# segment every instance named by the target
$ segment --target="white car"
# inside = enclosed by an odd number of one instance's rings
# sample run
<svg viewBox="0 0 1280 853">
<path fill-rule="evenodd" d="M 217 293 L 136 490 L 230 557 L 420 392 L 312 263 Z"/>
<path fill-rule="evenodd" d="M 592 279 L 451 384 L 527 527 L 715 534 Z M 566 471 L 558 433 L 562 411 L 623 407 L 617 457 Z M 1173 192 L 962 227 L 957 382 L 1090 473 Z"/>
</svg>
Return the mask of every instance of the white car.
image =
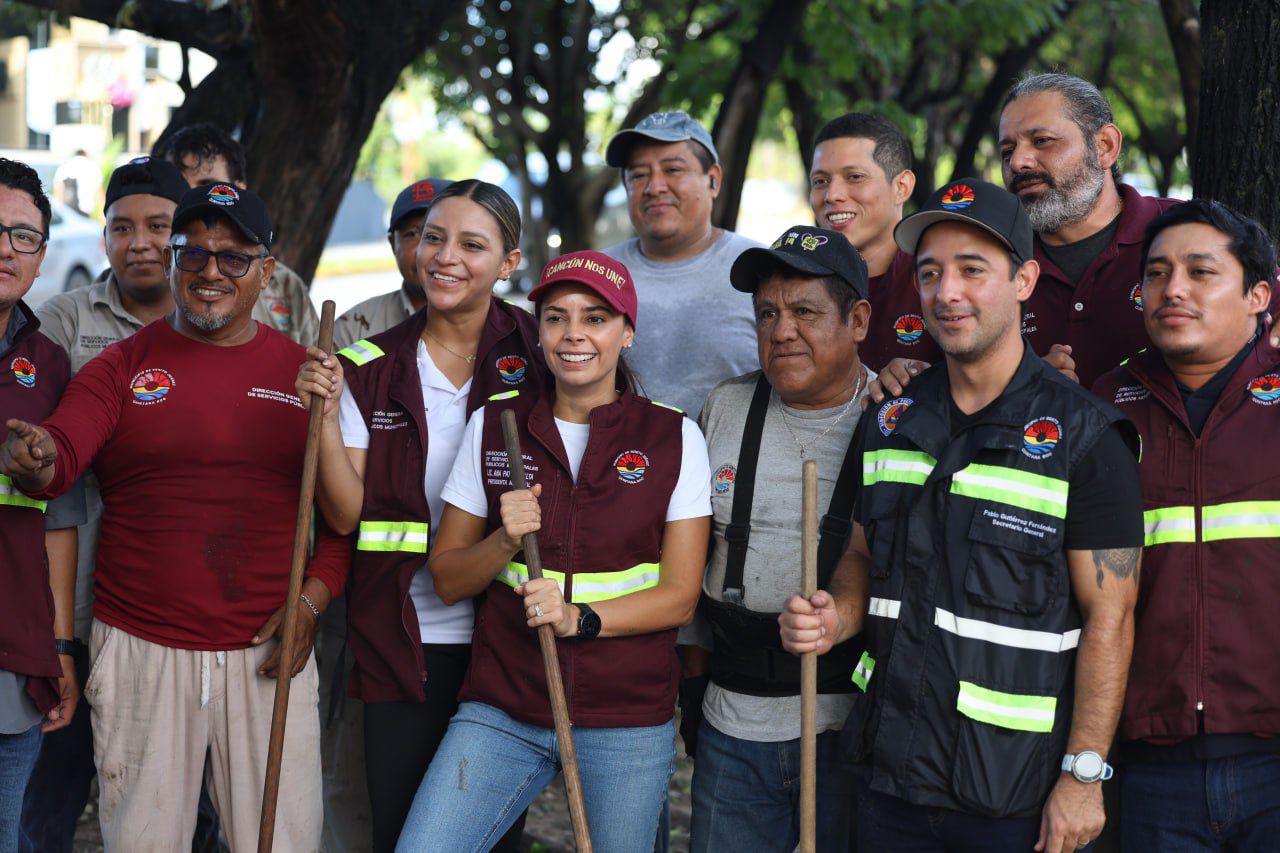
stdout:
<svg viewBox="0 0 1280 853">
<path fill-rule="evenodd" d="M 29 306 L 34 307 L 55 294 L 90 284 L 107 265 L 104 249 L 103 225 L 56 201 L 51 200 L 50 237 L 39 275 L 24 300 Z"/>
</svg>

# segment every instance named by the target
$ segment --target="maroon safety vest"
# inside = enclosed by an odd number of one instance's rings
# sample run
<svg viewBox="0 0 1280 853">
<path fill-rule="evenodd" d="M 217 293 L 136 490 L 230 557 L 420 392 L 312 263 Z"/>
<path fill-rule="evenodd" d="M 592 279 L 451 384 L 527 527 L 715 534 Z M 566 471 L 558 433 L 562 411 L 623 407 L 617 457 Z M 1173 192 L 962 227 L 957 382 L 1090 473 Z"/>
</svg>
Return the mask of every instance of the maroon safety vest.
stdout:
<svg viewBox="0 0 1280 853">
<path fill-rule="evenodd" d="M 1146 533 L 1133 655 L 1121 726 L 1124 739 L 1191 737 L 1201 733 L 1196 717 L 1202 713 L 1204 733 L 1280 735 L 1280 550 L 1280 458 L 1274 451 L 1274 436 L 1280 433 L 1280 351 L 1270 347 L 1265 330 L 1222 394 L 1198 437 L 1190 430 L 1175 379 L 1158 351 L 1146 350 L 1100 380 L 1094 391 L 1115 403 L 1136 424 L 1142 435 L 1141 473 Z"/>
<path fill-rule="evenodd" d="M 0 665 L 0 669 L 28 676 L 27 691 L 42 713 L 58 704 L 57 678 L 61 676 L 61 668 L 54 648 L 54 608 L 46 557 L 44 514 L 46 503 L 26 497 L 6 476 L 0 474 Z M 14 418 L 38 424 L 51 414 L 70 379 L 70 361 L 62 349 L 38 331 L 40 325 L 33 312 L 21 301 L 17 302 L 10 317 L 11 324 L 21 316 L 25 322 L 11 347 L 0 355 L 0 430 L 5 420 Z"/>
<path fill-rule="evenodd" d="M 416 354 L 426 315 L 426 308 L 395 327 L 339 351 L 348 361 L 344 378 L 369 428 L 363 501 L 348 589 L 348 640 L 356 661 L 349 692 L 364 701 L 424 701 L 424 669 L 418 618 L 409 591 L 414 572 L 425 570 L 432 519 L 423 486 L 428 449 L 427 425 Z M 468 416 L 493 394 L 517 389 L 535 397 L 549 377 L 538 344 L 537 322 L 531 314 L 494 297 L 481 336 L 467 407 Z"/>
<path fill-rule="evenodd" d="M 486 405 L 482 445 L 488 533 L 501 526 L 499 499 L 510 487 L 499 414 L 508 407 L 516 410 L 527 472 L 533 483 L 541 483 L 542 528 L 537 536 L 545 574 L 561 583 L 567 601 L 591 603 L 620 597 L 657 585 L 666 513 L 679 476 L 682 459 L 682 414 L 625 391 L 616 402 L 591 411 L 590 435 L 575 484 L 552 413 L 550 392 L 531 402 L 520 395 Z M 638 727 L 664 724 L 673 717 L 679 670 L 673 629 L 632 636 L 558 641 L 559 659 L 572 723 L 589 727 Z M 526 723 L 550 727 L 553 721 L 536 631 L 528 628 L 522 600 L 513 588 L 528 579 L 523 552 L 516 554 L 477 602 L 472 661 L 460 698 L 489 704 Z"/>
</svg>

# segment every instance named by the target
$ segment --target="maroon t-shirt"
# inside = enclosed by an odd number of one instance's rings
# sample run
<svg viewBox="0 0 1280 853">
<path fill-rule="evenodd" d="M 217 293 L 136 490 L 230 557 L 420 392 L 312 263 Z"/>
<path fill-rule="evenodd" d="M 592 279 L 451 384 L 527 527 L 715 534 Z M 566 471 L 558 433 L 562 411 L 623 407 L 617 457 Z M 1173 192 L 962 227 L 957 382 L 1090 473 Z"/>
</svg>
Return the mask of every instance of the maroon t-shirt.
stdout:
<svg viewBox="0 0 1280 853">
<path fill-rule="evenodd" d="M 873 370 L 879 371 L 894 358 L 918 359 L 931 364 L 941 360 L 943 356 L 924 324 L 915 271 L 915 259 L 898 249 L 886 274 L 870 278 L 869 299 L 871 307 L 870 325 L 867 336 L 859 346 L 859 359 Z"/>
<path fill-rule="evenodd" d="M 47 494 L 60 494 L 92 464 L 100 482 L 104 508 L 95 579 L 94 617 L 150 642 L 185 649 L 218 650 L 247 647 L 253 635 L 284 601 L 290 567 L 308 416 L 292 387 L 305 349 L 261 323 L 252 342 L 224 348 L 181 336 L 164 318 L 104 350 L 73 378 L 55 412 L 44 423 L 57 445 L 59 460 Z M 342 592 L 351 544 L 321 525 L 309 575 L 320 578 L 335 596 Z"/>
<path fill-rule="evenodd" d="M 1047 257 L 1038 235 L 1035 240 L 1035 258 L 1041 269 L 1033 295 L 1024 303 L 1022 333 L 1037 354 L 1044 356 L 1054 344 L 1070 344 L 1081 384 L 1087 388 L 1126 358 L 1149 345 L 1142 314 L 1141 271 L 1142 245 L 1147 224 L 1178 201 L 1174 199 L 1141 196 L 1131 185 L 1119 185 L 1123 206 L 1115 239 L 1092 262 L 1078 283 L 1073 283 L 1062 270 Z"/>
</svg>

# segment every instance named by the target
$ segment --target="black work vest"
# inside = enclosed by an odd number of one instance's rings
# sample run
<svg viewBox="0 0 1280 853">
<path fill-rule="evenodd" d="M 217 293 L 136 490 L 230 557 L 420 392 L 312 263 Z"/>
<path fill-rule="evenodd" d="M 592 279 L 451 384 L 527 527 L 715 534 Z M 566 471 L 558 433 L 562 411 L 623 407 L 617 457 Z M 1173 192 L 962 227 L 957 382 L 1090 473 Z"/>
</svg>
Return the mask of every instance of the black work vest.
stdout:
<svg viewBox="0 0 1280 853">
<path fill-rule="evenodd" d="M 730 523 L 724 532 L 727 549 L 722 601 L 703 594 L 700 603 L 701 612 L 712 628 L 713 640 L 710 669 L 712 681 L 726 690 L 756 696 L 794 696 L 800 693 L 800 659 L 782 649 L 777 613 L 763 613 L 744 608 L 744 568 L 751 529 L 750 525 L 759 448 L 772 388 L 762 372 L 756 383 L 744 428 L 735 479 Z M 860 475 L 859 454 L 852 444 L 846 453 L 836 481 L 827 513 L 821 518 L 818 560 L 818 586 L 824 589 L 846 545 L 851 529 L 854 478 Z M 827 694 L 852 692 L 851 674 L 864 646 L 860 635 L 842 643 L 818 659 L 818 691 Z"/>
<path fill-rule="evenodd" d="M 1024 347 L 1023 360 L 1007 388 L 975 424 L 952 436 L 950 422 L 950 391 L 945 365 L 936 366 L 915 379 L 906 394 L 867 411 L 860 429 L 864 477 L 855 517 L 864 528 L 872 558 L 867 648 L 853 676 L 870 701 L 856 702 L 842 734 L 847 759 L 867 766 L 872 788 L 920 805 L 944 807 L 993 818 L 1037 814 L 1058 776 L 1071 724 L 1076 650 L 1081 632 L 1081 616 L 1071 587 L 1064 541 L 1070 478 L 1109 425 L 1119 422 L 1136 450 L 1136 434 L 1120 412 L 1061 376 Z"/>
</svg>

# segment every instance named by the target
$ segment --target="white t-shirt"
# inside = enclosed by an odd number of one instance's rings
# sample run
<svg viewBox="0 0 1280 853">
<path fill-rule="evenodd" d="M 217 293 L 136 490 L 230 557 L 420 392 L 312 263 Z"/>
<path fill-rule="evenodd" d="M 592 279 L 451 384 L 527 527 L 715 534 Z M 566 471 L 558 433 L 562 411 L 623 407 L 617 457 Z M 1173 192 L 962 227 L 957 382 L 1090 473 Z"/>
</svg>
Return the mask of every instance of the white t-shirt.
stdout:
<svg viewBox="0 0 1280 853">
<path fill-rule="evenodd" d="M 711 512 L 710 489 L 710 471 L 705 440 L 697 425 L 687 417 L 682 420 L 682 457 L 679 477 L 668 504 L 665 520 L 672 521 L 709 516 Z M 479 409 L 471 415 L 452 471 L 442 493 L 442 500 L 475 516 L 484 517 L 488 516 L 488 502 L 485 495 L 482 470 L 482 448 L 484 409 Z M 575 483 L 586 447 L 590 425 L 567 422 L 556 418 L 555 422 L 567 455 Z"/>
<path fill-rule="evenodd" d="M 450 473 L 466 427 L 466 404 L 472 383 L 470 379 L 460 388 L 456 388 L 434 364 L 423 342 L 418 341 L 417 359 L 428 432 L 428 451 L 424 480 L 424 489 L 433 522 L 429 535 L 433 542 L 444 507 L 441 494 Z M 473 606 L 470 599 L 447 606 L 434 592 L 434 583 L 424 561 L 411 580 L 410 595 L 417 613 L 422 643 L 449 644 L 470 643 L 473 623 Z M 340 403 L 340 420 L 344 446 L 351 448 L 368 449 L 369 429 L 348 389 L 344 387 Z"/>
</svg>

